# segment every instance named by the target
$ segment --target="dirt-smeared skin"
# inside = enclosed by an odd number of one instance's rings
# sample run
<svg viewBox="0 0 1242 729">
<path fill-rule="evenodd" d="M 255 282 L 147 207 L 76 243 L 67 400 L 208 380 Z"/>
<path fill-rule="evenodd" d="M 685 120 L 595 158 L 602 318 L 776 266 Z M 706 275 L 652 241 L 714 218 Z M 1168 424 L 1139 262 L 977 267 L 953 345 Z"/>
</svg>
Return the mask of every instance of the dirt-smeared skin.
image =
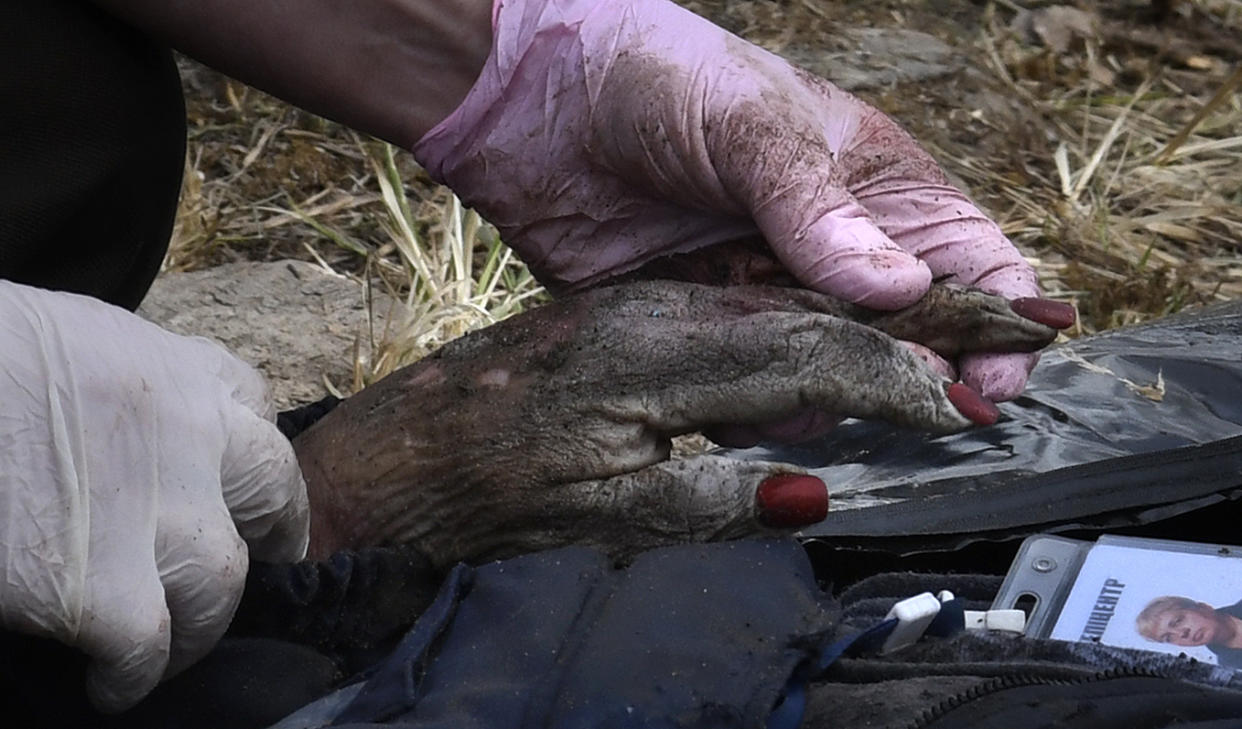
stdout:
<svg viewBox="0 0 1242 729">
<path fill-rule="evenodd" d="M 1061 329 L 1073 324 L 1073 309 L 1067 305 L 1042 299 L 1025 299 L 1014 302 L 957 285 L 943 284 L 931 287 L 923 298 L 906 309 L 886 312 L 834 300 L 832 314 L 873 326 L 896 338 L 919 343 L 950 359 L 969 351 L 1035 352 L 1055 340 L 1056 330 L 1030 318 L 1038 314 Z M 615 280 L 627 282 L 656 279 L 667 279 L 727 286 L 750 284 L 790 287 L 799 286 L 776 259 L 767 244 L 761 238 L 749 238 L 715 245 L 705 249 L 658 259 Z M 938 327 L 927 327 L 929 321 L 938 322 Z"/>
<path fill-rule="evenodd" d="M 575 541 L 600 544 L 619 554 L 675 541 L 732 537 L 764 530 L 756 514 L 755 490 L 768 476 L 798 470 L 775 464 L 737 462 L 709 456 L 668 463 L 669 437 L 718 422 L 766 422 L 808 406 L 945 433 L 970 424 L 946 397 L 945 383 L 899 342 L 877 329 L 841 317 L 856 308 L 807 290 L 756 286 L 721 288 L 669 281 L 648 281 L 604 288 L 569 297 L 456 340 L 428 359 L 394 374 L 343 403 L 294 443 L 311 493 L 313 556 L 338 548 L 397 542 L 415 544 L 441 564 L 507 555 Z M 1015 314 L 999 299 L 974 292 L 937 291 L 914 331 L 900 330 L 903 337 L 938 331 L 934 344 L 960 348 L 1030 349 L 1048 341 L 1054 333 Z M 910 317 L 873 317 L 874 326 L 908 326 Z M 970 311 L 997 309 L 981 330 Z"/>
</svg>

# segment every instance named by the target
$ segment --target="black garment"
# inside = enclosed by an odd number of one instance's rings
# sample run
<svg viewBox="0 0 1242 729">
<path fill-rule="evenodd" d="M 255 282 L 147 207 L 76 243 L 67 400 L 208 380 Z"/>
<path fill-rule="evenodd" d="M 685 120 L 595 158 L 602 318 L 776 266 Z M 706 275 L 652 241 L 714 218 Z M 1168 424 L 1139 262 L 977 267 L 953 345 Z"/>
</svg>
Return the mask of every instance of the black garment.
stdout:
<svg viewBox="0 0 1242 729">
<path fill-rule="evenodd" d="M 49 639 L 0 631 L 0 726 L 28 729 L 262 729 L 334 688 L 383 659 L 437 594 L 441 577 L 424 557 L 410 550 L 377 549 L 356 553 L 342 552 L 325 561 L 286 565 L 252 564 L 241 604 L 227 635 L 206 658 L 164 683 L 133 709 L 118 715 L 101 715 L 90 707 L 84 691 L 86 656 Z"/>
<path fill-rule="evenodd" d="M 184 165 L 186 122 L 179 78 L 172 53 L 90 5 L 69 0 L 7 0 L 0 5 L 0 112 L 0 278 L 31 285 L 88 294 L 134 310 L 157 274 L 172 230 Z"/>
<path fill-rule="evenodd" d="M 1207 644 L 1207 648 L 1216 655 L 1218 664 L 1225 667 L 1234 668 L 1242 668 L 1242 649 L 1218 644 Z M 1232 605 L 1215 608 L 1216 613 L 1238 618 L 1242 618 L 1242 600 Z"/>
<path fill-rule="evenodd" d="M 794 671 L 815 653 L 819 640 L 832 624 L 832 605 L 818 589 L 804 551 L 792 540 L 744 540 L 719 544 L 673 546 L 641 553 L 623 570 L 600 552 L 583 547 L 570 547 L 452 571 L 438 597 L 390 657 L 344 707 L 327 711 L 337 725 L 360 729 L 385 725 L 423 729 L 505 729 L 598 727 L 612 729 L 719 729 L 763 726 Z"/>
</svg>

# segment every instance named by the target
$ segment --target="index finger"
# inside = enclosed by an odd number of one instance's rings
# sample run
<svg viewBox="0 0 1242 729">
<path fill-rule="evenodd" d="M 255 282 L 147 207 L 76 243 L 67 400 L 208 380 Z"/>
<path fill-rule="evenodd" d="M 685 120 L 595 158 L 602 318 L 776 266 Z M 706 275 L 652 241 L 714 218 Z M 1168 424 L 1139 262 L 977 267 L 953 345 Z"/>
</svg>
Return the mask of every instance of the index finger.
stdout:
<svg viewBox="0 0 1242 729">
<path fill-rule="evenodd" d="M 275 425 L 244 406 L 239 405 L 229 410 L 228 443 L 222 457 L 221 478 L 223 497 L 239 533 L 246 542 L 254 559 L 265 561 L 298 561 L 305 557 L 309 540 L 309 508 L 305 483 L 292 446 Z"/>
<path fill-rule="evenodd" d="M 717 111 L 723 122 L 714 125 L 706 137 L 713 167 L 726 191 L 746 209 L 783 265 L 804 285 L 819 292 L 875 309 L 891 310 L 910 305 L 923 295 L 933 278 L 926 265 L 888 236 L 862 201 L 850 191 L 841 164 L 861 130 L 855 128 L 860 117 L 865 119 L 868 109 L 853 96 L 824 82 L 813 80 L 781 63 L 770 70 L 772 83 L 790 90 L 785 103 L 747 97 L 731 102 L 727 109 Z"/>
<path fill-rule="evenodd" d="M 875 111 L 866 120 L 864 141 L 842 158 L 841 169 L 847 188 L 885 234 L 901 248 L 927 264 L 937 279 L 944 278 L 1012 299 L 1039 296 L 1036 273 L 996 223 L 981 211 L 964 193 L 952 185 L 936 161 L 909 134 L 890 118 Z"/>
</svg>

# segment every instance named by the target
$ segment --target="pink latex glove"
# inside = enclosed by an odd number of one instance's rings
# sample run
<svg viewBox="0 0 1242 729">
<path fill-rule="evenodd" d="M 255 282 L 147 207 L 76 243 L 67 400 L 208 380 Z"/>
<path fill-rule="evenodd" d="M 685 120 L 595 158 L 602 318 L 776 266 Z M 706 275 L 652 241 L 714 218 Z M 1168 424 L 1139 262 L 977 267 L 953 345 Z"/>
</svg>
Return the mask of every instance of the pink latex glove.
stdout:
<svg viewBox="0 0 1242 729">
<path fill-rule="evenodd" d="M 579 289 L 633 269 L 655 258 L 761 233 L 784 266 L 807 287 L 875 309 L 899 309 L 921 298 L 934 276 L 1012 298 L 1038 296 L 1035 274 L 996 225 L 948 182 L 934 160 L 895 122 L 851 95 L 665 0 L 496 0 L 493 48 L 482 74 L 460 107 L 419 141 L 413 150 L 422 164 L 492 222 L 553 292 Z M 1036 357 L 1029 354 L 971 354 L 957 363 L 963 381 L 992 400 L 1011 399 L 1021 391 Z"/>
</svg>

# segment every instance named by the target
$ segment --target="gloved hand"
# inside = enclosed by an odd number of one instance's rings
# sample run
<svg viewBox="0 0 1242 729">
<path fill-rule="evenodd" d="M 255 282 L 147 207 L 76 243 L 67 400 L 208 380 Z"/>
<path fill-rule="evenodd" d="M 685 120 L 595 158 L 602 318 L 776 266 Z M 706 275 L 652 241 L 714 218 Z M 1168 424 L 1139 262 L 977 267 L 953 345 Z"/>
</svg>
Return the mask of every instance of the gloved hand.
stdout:
<svg viewBox="0 0 1242 729">
<path fill-rule="evenodd" d="M 0 626 L 52 638 L 79 648 L 91 657 L 86 689 L 101 710 L 119 710 L 134 704 L 162 679 L 203 656 L 224 632 L 240 599 L 250 556 L 270 560 L 301 559 L 307 545 L 308 513 L 304 484 L 291 447 L 272 423 L 274 410 L 261 375 L 211 342 L 173 335 L 125 311 L 87 297 L 47 291 L 0 281 Z"/>
<path fill-rule="evenodd" d="M 838 88 L 664 0 L 496 0 L 492 54 L 464 103 L 416 144 L 413 152 L 434 178 L 446 183 L 491 221 L 553 292 L 582 289 L 659 257 L 761 233 L 784 266 L 806 287 L 876 309 L 893 310 L 917 301 L 935 276 L 1012 298 L 1038 296 L 1036 275 L 998 227 L 948 182 L 936 163 L 892 120 Z M 1029 354 L 991 353 L 966 356 L 958 365 L 963 381 L 992 400 L 1012 399 L 1021 391 L 1036 358 Z"/>
<path fill-rule="evenodd" d="M 999 297 L 938 287 L 908 311 L 879 314 L 804 289 L 750 286 L 719 288 L 672 281 L 654 281 L 600 288 L 568 297 L 458 339 L 425 360 L 389 376 L 346 401 L 294 440 L 312 506 L 311 555 L 323 557 L 338 549 L 397 543 L 417 546 L 440 567 L 578 542 L 594 544 L 620 556 L 671 542 L 725 538 L 804 526 L 824 518 L 828 498 L 823 482 L 784 464 L 742 461 L 707 455 L 669 462 L 669 436 L 724 422 L 761 423 L 807 406 L 944 433 L 995 420 L 996 407 L 961 384 L 950 385 L 894 337 L 918 340 L 947 357 L 966 351 L 1031 351 L 1050 342 L 1057 332 L 1038 321 L 1055 320 L 1056 311 L 1021 305 L 1022 316 Z"/>
</svg>

